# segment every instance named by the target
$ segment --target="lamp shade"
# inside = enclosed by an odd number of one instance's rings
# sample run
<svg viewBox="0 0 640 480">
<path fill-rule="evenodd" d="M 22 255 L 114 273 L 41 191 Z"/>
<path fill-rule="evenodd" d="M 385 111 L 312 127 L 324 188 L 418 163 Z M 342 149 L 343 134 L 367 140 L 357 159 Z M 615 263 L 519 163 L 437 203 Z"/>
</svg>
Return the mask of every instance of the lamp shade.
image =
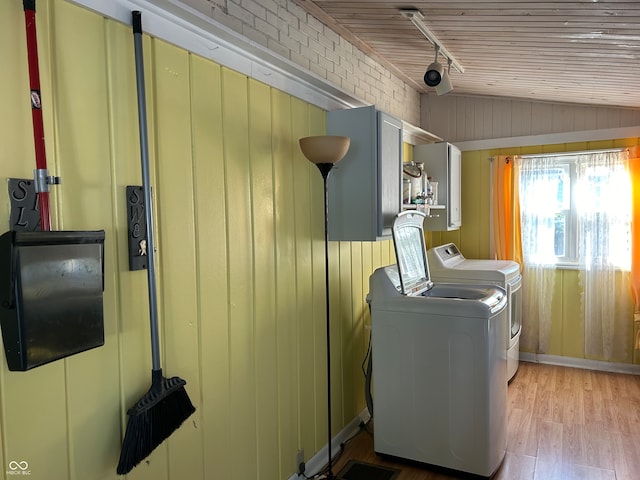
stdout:
<svg viewBox="0 0 640 480">
<path fill-rule="evenodd" d="M 315 164 L 334 164 L 338 162 L 344 157 L 348 150 L 350 145 L 350 138 L 343 136 L 312 136 L 299 139 L 299 144 L 302 152 L 308 160 Z"/>
</svg>

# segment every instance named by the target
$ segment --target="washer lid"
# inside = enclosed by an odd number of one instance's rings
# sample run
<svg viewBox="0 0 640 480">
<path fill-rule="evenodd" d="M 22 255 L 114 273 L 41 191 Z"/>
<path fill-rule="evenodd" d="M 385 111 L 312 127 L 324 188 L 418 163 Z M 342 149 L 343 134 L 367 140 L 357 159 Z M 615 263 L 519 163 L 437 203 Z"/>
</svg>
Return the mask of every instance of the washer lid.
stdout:
<svg viewBox="0 0 640 480">
<path fill-rule="evenodd" d="M 401 293 L 405 295 L 419 295 L 432 288 L 433 284 L 431 280 L 427 258 L 423 227 L 423 223 L 426 216 L 423 212 L 407 210 L 400 213 L 396 216 L 392 228 L 392 233 L 401 289 Z"/>
<path fill-rule="evenodd" d="M 429 249 L 427 255 L 433 278 L 439 281 L 449 281 L 472 280 L 485 281 L 506 282 L 518 276 L 520 272 L 520 266 L 516 261 L 504 260 L 466 259 L 452 242 L 451 243 Z"/>
</svg>

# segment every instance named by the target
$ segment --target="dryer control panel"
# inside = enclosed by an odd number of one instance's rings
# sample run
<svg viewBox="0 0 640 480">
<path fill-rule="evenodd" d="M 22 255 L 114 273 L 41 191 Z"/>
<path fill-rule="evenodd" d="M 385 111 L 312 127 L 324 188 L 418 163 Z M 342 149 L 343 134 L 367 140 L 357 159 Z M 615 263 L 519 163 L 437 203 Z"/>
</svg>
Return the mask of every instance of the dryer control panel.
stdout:
<svg viewBox="0 0 640 480">
<path fill-rule="evenodd" d="M 464 260 L 464 256 L 460 252 L 456 245 L 451 243 L 439 246 L 432 249 L 432 253 L 435 253 L 434 257 L 435 257 L 437 264 L 444 266 L 452 266 L 460 261 Z"/>
<path fill-rule="evenodd" d="M 457 256 L 461 256 L 461 254 L 457 247 L 452 243 L 439 247 L 435 247 L 441 257 L 445 259 Z"/>
</svg>

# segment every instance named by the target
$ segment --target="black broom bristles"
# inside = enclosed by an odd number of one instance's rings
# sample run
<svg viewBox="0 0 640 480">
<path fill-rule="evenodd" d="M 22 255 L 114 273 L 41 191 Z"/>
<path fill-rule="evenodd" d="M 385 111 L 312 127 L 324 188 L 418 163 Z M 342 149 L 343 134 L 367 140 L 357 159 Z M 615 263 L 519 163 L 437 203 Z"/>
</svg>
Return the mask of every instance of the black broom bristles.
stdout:
<svg viewBox="0 0 640 480">
<path fill-rule="evenodd" d="M 144 459 L 159 445 L 175 431 L 195 410 L 185 389 L 186 381 L 178 377 L 166 378 L 162 376 L 162 370 L 154 370 L 152 386 L 149 390 L 128 412 L 128 420 L 117 470 L 118 474 L 123 475 L 129 472 Z"/>
</svg>

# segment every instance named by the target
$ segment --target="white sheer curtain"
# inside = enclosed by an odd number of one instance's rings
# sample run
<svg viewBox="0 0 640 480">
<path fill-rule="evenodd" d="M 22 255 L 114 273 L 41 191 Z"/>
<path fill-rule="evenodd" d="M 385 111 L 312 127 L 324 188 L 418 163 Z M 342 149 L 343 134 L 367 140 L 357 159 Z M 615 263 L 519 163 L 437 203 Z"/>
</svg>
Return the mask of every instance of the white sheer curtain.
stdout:
<svg viewBox="0 0 640 480">
<path fill-rule="evenodd" d="M 630 346 L 629 327 L 633 314 L 630 283 L 630 250 L 631 186 L 628 171 L 628 152 L 600 153 L 580 156 L 577 166 L 576 202 L 578 213 L 578 248 L 579 280 L 582 292 L 582 312 L 584 316 L 586 357 L 610 361 L 624 361 L 628 359 Z"/>
<path fill-rule="evenodd" d="M 520 342 L 523 349 L 540 353 L 546 353 L 548 349 L 551 325 L 551 308 L 554 289 L 556 256 L 554 250 L 555 220 L 556 200 L 548 193 L 554 189 L 547 171 L 552 167 L 553 158 L 543 157 L 525 161 L 521 158 L 515 157 L 515 170 L 516 180 L 519 184 L 522 249 L 524 258 L 522 308 L 522 330 Z"/>
</svg>

